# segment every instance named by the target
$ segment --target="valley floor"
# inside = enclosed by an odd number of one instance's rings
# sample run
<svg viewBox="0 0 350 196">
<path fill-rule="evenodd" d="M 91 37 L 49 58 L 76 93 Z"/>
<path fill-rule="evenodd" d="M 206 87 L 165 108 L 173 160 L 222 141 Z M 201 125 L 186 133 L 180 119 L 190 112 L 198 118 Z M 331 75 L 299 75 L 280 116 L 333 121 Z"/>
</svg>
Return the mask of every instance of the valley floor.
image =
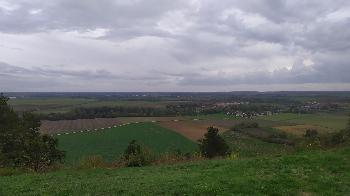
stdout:
<svg viewBox="0 0 350 196">
<path fill-rule="evenodd" d="M 227 195 L 235 194 L 248 195 L 348 195 L 350 191 L 350 147 L 335 150 L 303 152 L 292 155 L 264 158 L 254 158 L 235 160 L 215 160 L 173 165 L 136 168 L 106 169 L 76 170 L 65 170 L 43 174 L 26 174 L 0 177 L 0 195 L 120 195 L 124 194 L 129 195 Z"/>
</svg>

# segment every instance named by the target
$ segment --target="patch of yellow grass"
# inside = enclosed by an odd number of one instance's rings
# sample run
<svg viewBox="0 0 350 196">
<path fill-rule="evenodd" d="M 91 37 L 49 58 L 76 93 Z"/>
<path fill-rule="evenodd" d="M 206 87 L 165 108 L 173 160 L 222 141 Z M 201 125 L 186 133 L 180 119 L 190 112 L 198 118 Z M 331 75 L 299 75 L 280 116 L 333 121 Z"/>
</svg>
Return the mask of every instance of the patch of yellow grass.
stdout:
<svg viewBox="0 0 350 196">
<path fill-rule="evenodd" d="M 298 136 L 303 136 L 305 133 L 307 129 L 314 129 L 316 130 L 321 134 L 329 133 L 330 131 L 329 129 L 324 127 L 313 125 L 294 125 L 292 126 L 283 126 L 275 127 L 275 128 L 284 132 L 288 134 L 292 134 Z"/>
</svg>

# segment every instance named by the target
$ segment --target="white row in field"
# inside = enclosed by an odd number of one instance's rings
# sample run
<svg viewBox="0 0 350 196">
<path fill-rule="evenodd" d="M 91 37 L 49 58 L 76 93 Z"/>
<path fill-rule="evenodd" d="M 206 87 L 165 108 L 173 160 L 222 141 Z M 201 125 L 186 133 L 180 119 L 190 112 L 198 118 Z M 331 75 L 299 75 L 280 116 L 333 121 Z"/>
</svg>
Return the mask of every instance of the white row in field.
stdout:
<svg viewBox="0 0 350 196">
<path fill-rule="evenodd" d="M 139 122 L 137 121 L 135 122 L 130 122 L 122 124 L 105 127 L 92 129 L 81 130 L 79 131 L 72 131 L 63 133 L 51 134 L 51 136 L 57 135 L 55 136 L 57 136 L 73 134 L 80 133 L 84 133 L 100 131 L 104 130 L 109 129 L 120 127 L 132 124 L 144 123 L 143 122 Z M 178 122 L 183 120 L 173 119 L 175 120 L 171 120 L 174 122 Z M 149 122 L 155 123 L 159 122 L 154 120 L 152 121 Z M 200 119 L 191 119 L 194 121 L 198 121 Z"/>
</svg>

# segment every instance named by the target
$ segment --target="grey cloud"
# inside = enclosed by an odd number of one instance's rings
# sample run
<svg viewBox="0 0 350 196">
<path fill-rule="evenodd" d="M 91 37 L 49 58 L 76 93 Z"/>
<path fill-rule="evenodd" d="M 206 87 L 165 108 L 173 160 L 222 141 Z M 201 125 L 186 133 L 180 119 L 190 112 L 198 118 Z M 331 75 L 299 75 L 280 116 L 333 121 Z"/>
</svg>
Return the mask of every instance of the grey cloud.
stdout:
<svg viewBox="0 0 350 196">
<path fill-rule="evenodd" d="M 156 19 L 166 12 L 179 6 L 179 1 L 163 0 L 165 1 L 150 0 L 128 1 L 115 1 L 105 0 L 95 1 L 91 0 L 85 1 L 72 1 L 68 0 L 46 1 L 41 1 L 35 0 L 30 2 L 22 1 L 16 2 L 18 5 L 18 9 L 6 12 L 0 9 L 0 30 L 4 32 L 13 33 L 28 33 L 55 30 L 78 30 L 82 31 L 100 28 L 109 28 L 115 31 L 119 29 L 143 26 L 153 26 Z M 29 12 L 34 9 L 39 10 L 38 13 L 32 14 Z M 116 2 L 124 2 L 119 4 Z"/>
<path fill-rule="evenodd" d="M 171 86 L 177 85 L 181 88 L 186 85 L 203 86 L 228 85 L 245 84 L 292 84 L 315 83 L 349 83 L 350 41 L 350 15 L 341 16 L 335 20 L 329 20 L 328 16 L 341 10 L 350 11 L 350 1 L 344 0 L 307 0 L 250 0 L 246 1 L 234 0 L 223 0 L 219 1 L 209 0 L 194 1 L 176 0 L 124 0 L 113 1 L 107 0 L 95 1 L 91 0 L 83 1 L 60 0 L 42 1 L 38 0 L 28 1 L 7 2 L 16 6 L 7 10 L 0 7 L 0 32 L 7 34 L 26 34 L 40 37 L 35 33 L 60 33 L 74 31 L 81 33 L 92 31 L 99 28 L 107 29 L 106 34 L 99 37 L 86 37 L 86 39 L 95 39 L 104 43 L 115 44 L 115 52 L 113 48 L 100 52 L 101 47 L 94 46 L 92 41 L 89 45 L 80 45 L 87 50 L 76 51 L 76 56 L 82 57 L 87 56 L 86 61 L 75 60 L 71 64 L 82 63 L 76 67 L 72 65 L 72 69 L 64 69 L 54 66 L 18 67 L 6 64 L 0 64 L 2 78 L 20 77 L 27 78 L 40 76 L 37 80 L 68 78 L 72 81 L 69 85 L 74 85 L 74 81 L 102 81 L 100 85 L 105 85 L 107 80 L 117 83 L 122 81 L 134 87 L 142 84 L 165 84 Z M 57 50 L 57 56 L 61 55 L 62 62 L 38 62 L 39 66 L 43 64 L 56 65 L 70 63 L 60 52 L 65 46 Z M 100 62 L 105 65 L 102 69 L 84 68 L 85 64 Z M 313 65 L 307 67 L 301 62 L 306 59 L 312 60 Z M 6 59 L 1 60 L 14 64 Z M 230 74 L 224 71 L 231 70 Z M 63 86 L 69 84 L 58 84 Z"/>
<path fill-rule="evenodd" d="M 153 85 L 165 85 L 171 82 L 172 77 L 157 74 L 153 71 L 149 73 L 142 74 L 124 73 L 119 75 L 113 74 L 105 70 L 98 70 L 94 71 L 86 70 L 65 70 L 44 66 L 44 68 L 35 67 L 33 68 L 25 68 L 8 64 L 0 61 L 0 92 L 9 91 L 76 91 L 77 88 L 81 91 L 107 91 L 113 89 L 117 91 L 132 91 L 133 89 L 137 91 L 144 91 L 146 86 Z M 107 87 L 105 88 L 101 88 L 101 84 Z M 136 82 L 138 86 L 132 86 Z"/>
<path fill-rule="evenodd" d="M 315 83 L 350 83 L 350 76 L 349 78 L 350 68 L 348 62 L 339 62 L 335 65 L 324 64 L 316 65 L 311 67 L 302 65 L 292 67 L 292 69 L 288 69 L 284 68 L 271 72 L 263 71 L 258 71 L 249 73 L 241 74 L 226 75 L 218 74 L 208 74 L 205 72 L 188 74 L 190 73 L 180 74 L 173 75 L 179 78 L 178 83 L 181 85 L 206 86 L 212 86 L 245 84 L 259 85 L 263 84 L 267 85 L 272 84 L 292 84 Z"/>
<path fill-rule="evenodd" d="M 75 77 L 88 79 L 101 78 L 113 78 L 114 76 L 108 72 L 104 70 L 97 70 L 93 72 L 89 70 L 66 70 L 60 69 L 54 68 L 56 69 L 42 67 L 44 68 L 39 67 L 35 67 L 30 69 L 12 65 L 6 63 L 0 62 L 0 66 L 1 74 L 10 76 L 19 77 L 23 76 L 26 77 L 30 76 L 37 77 L 37 76 L 50 78 L 51 77 Z"/>
<path fill-rule="evenodd" d="M 34 78 L 41 77 L 41 79 L 45 78 L 48 80 L 52 79 L 65 78 L 69 78 L 94 81 L 93 80 L 99 81 L 100 80 L 140 80 L 153 81 L 164 80 L 168 78 L 168 77 L 160 75 L 156 75 L 152 72 L 145 74 L 124 73 L 122 74 L 113 74 L 105 70 L 97 70 L 93 71 L 89 70 L 83 70 L 61 69 L 50 66 L 37 67 L 29 68 L 25 68 L 8 64 L 0 61 L 0 69 L 1 71 L 0 75 L 10 77 L 21 77 L 25 78 L 32 77 Z"/>
</svg>

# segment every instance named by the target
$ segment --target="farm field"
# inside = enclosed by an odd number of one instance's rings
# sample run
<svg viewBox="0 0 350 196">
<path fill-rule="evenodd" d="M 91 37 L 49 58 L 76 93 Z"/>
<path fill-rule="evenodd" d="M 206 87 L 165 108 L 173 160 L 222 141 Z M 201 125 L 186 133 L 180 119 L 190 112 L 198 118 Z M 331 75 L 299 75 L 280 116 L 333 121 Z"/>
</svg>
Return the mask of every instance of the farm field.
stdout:
<svg viewBox="0 0 350 196">
<path fill-rule="evenodd" d="M 302 136 L 308 128 L 314 129 L 318 130 L 321 134 L 325 133 L 329 133 L 333 132 L 338 131 L 346 127 L 346 123 L 348 122 L 348 116 L 343 114 L 331 113 L 302 114 L 283 113 L 277 114 L 270 116 L 261 116 L 251 119 L 246 119 L 233 116 L 228 116 L 222 113 L 217 114 L 205 115 L 198 116 L 202 121 L 207 121 L 211 122 L 217 126 L 229 128 L 241 122 L 257 122 L 260 126 L 267 127 L 272 127 L 280 130 L 284 132 L 298 136 Z"/>
<path fill-rule="evenodd" d="M 119 117 L 120 122 L 125 123 L 142 122 L 154 122 L 173 121 L 175 120 L 176 121 L 188 120 L 187 118 L 179 116 L 180 117 Z"/>
<path fill-rule="evenodd" d="M 207 127 L 211 126 L 218 127 L 221 133 L 242 122 L 258 122 L 261 127 L 272 127 L 291 135 L 302 136 L 307 129 L 316 129 L 322 134 L 337 131 L 345 127 L 348 119 L 346 115 L 326 114 L 286 114 L 282 113 L 271 116 L 263 116 L 252 119 L 235 118 L 227 119 L 224 114 L 207 115 L 201 118 L 191 116 L 177 117 L 129 117 L 109 118 L 87 119 L 70 120 L 50 121 L 42 120 L 41 131 L 43 133 L 51 134 L 95 129 L 111 127 L 111 126 L 128 123 L 143 122 L 156 122 L 161 126 L 179 133 L 184 136 L 194 141 L 200 139 L 206 131 Z"/>
<path fill-rule="evenodd" d="M 328 129 L 339 130 L 345 128 L 348 118 L 346 115 L 343 115 L 328 113 L 306 114 L 297 114 L 283 113 L 279 114 L 270 116 L 261 116 L 256 119 L 263 120 L 292 123 L 298 124 L 311 125 L 320 126 Z"/>
<path fill-rule="evenodd" d="M 328 128 L 310 125 L 299 125 L 282 121 L 257 120 L 245 119 L 232 119 L 228 120 L 222 119 L 198 119 L 187 117 L 120 117 L 118 118 L 105 118 L 89 119 L 67 120 L 51 121 L 43 120 L 40 128 L 42 133 L 51 134 L 70 132 L 77 131 L 81 131 L 104 128 L 110 127 L 116 125 L 129 123 L 148 122 L 156 123 L 163 127 L 174 131 L 194 141 L 202 138 L 209 126 L 218 127 L 221 133 L 242 122 L 257 122 L 264 127 L 274 127 L 291 134 L 295 129 L 297 135 L 309 128 L 318 128 L 324 132 L 328 131 Z"/>
<path fill-rule="evenodd" d="M 95 119 L 87 119 L 69 120 L 51 121 L 45 120 L 41 121 L 40 132 L 46 134 L 53 134 L 67 132 L 86 130 L 91 129 L 89 130 L 96 129 L 110 127 L 112 126 L 121 124 L 121 122 L 116 118 L 97 118 Z"/>
<path fill-rule="evenodd" d="M 207 127 L 213 126 L 217 128 L 222 132 L 226 130 L 226 128 L 216 126 L 215 124 L 206 122 L 197 121 L 193 121 L 187 120 L 189 121 L 167 121 L 159 122 L 160 126 L 170 129 L 179 133 L 187 138 L 192 139 L 190 140 L 196 141 L 202 138 L 207 131 Z"/>
<path fill-rule="evenodd" d="M 265 157 L 234 160 L 213 160 L 182 164 L 136 168 L 76 170 L 64 170 L 42 174 L 26 174 L 0 177 L 0 195 L 120 195 L 229 195 L 233 194 L 240 195 L 347 195 L 350 191 L 350 164 L 350 147 L 336 150 L 304 152 L 293 155 L 285 155 L 277 157 Z"/>
<path fill-rule="evenodd" d="M 284 132 L 288 134 L 290 134 L 301 137 L 305 134 L 306 130 L 310 129 L 317 130 L 319 134 L 324 134 L 333 132 L 331 129 L 315 125 L 293 125 L 291 126 L 283 126 L 275 127 L 275 128 Z"/>
<path fill-rule="evenodd" d="M 174 102 L 168 101 L 150 101 L 132 100 L 114 100 L 110 101 L 97 101 L 90 103 L 82 105 L 81 107 L 105 107 L 103 106 L 112 107 L 118 106 L 133 107 L 140 107 L 159 108 L 165 108 L 167 104 L 174 103 L 175 101 Z"/>
<path fill-rule="evenodd" d="M 59 141 L 59 148 L 66 151 L 67 155 L 66 159 L 68 163 L 72 163 L 80 159 L 85 156 L 92 155 L 100 155 L 107 160 L 111 161 L 121 156 L 130 141 L 134 139 L 150 148 L 153 152 L 158 153 L 179 150 L 183 152 L 193 152 L 196 148 L 196 144 L 177 133 L 165 128 L 161 127 L 155 123 L 133 123 L 135 124 L 130 124 L 113 128 L 95 131 L 85 132 L 79 132 L 55 136 Z"/>
<path fill-rule="evenodd" d="M 101 118 L 89 119 L 67 120 L 60 120 L 56 121 L 42 120 L 40 128 L 41 133 L 48 134 L 63 133 L 67 132 L 80 131 L 84 131 L 88 129 L 94 129 L 105 128 L 116 125 L 128 123 L 145 122 L 152 122 L 175 121 L 181 121 L 187 119 L 180 117 L 119 117 L 117 118 Z"/>
<path fill-rule="evenodd" d="M 9 102 L 10 105 L 13 106 L 16 111 L 36 111 L 36 113 L 41 113 L 60 112 L 66 112 L 73 107 L 78 107 L 81 105 L 91 103 L 97 100 L 93 99 L 75 98 L 23 98 L 19 98 L 17 99 L 10 99 Z"/>
<path fill-rule="evenodd" d="M 90 99 L 80 98 L 20 98 L 16 99 L 10 99 L 9 104 L 13 106 L 16 111 L 35 111 L 35 113 L 45 114 L 54 113 L 64 113 L 78 107 L 88 108 L 99 107 L 115 107 L 119 106 L 128 107 L 138 107 L 161 108 L 165 108 L 169 104 L 176 103 L 179 101 L 153 101 L 131 100 L 101 100 L 89 98 Z"/>
</svg>

